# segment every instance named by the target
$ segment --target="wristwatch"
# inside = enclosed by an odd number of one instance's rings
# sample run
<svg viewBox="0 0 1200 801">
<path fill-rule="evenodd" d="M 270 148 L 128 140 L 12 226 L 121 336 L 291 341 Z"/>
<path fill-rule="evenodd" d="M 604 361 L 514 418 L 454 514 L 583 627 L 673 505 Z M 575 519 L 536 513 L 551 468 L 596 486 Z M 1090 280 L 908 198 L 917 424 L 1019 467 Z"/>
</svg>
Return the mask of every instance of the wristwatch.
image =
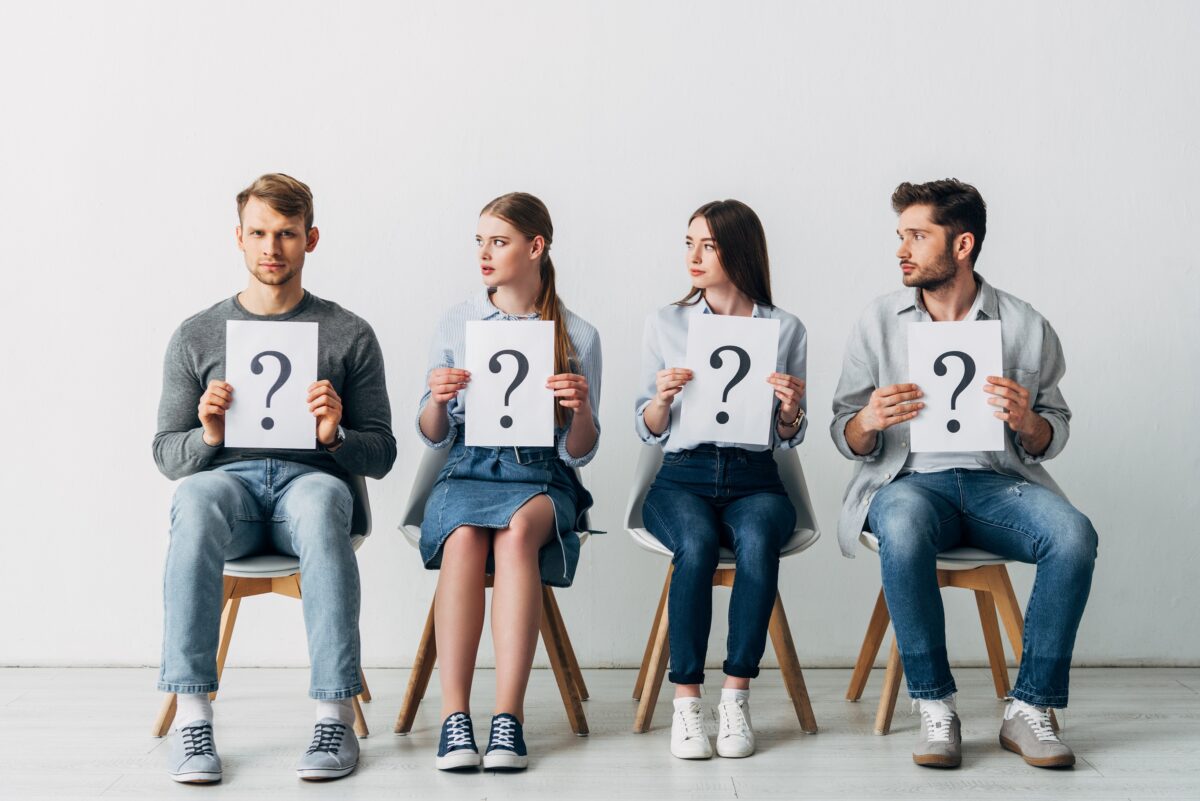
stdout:
<svg viewBox="0 0 1200 801">
<path fill-rule="evenodd" d="M 784 421 L 781 417 L 779 420 L 779 424 L 783 427 L 789 429 L 799 426 L 805 414 L 803 409 L 798 409 L 796 417 L 790 422 Z"/>
<path fill-rule="evenodd" d="M 344 442 L 346 438 L 346 434 L 344 429 L 340 424 L 337 428 L 334 442 L 328 446 L 324 445 L 321 446 L 324 451 L 332 453 L 338 449 Z"/>
</svg>

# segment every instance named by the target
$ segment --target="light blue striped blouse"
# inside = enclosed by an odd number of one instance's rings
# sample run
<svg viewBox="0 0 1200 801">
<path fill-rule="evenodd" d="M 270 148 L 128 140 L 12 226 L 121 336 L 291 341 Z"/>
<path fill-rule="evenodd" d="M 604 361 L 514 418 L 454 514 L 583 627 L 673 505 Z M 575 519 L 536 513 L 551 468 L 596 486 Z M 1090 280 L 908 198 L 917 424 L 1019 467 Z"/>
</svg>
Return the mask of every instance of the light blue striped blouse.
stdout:
<svg viewBox="0 0 1200 801">
<path fill-rule="evenodd" d="M 428 386 L 428 376 L 434 369 L 464 364 L 465 322 L 480 320 L 536 320 L 541 318 L 537 313 L 520 317 L 506 314 L 491 303 L 489 290 L 485 290 L 450 308 L 437 325 L 430 352 L 425 391 L 419 405 L 416 424 L 418 436 L 429 447 L 437 449 L 449 446 L 463 427 L 465 411 L 457 396 L 446 405 L 450 425 L 446 437 L 439 442 L 429 440 L 420 429 L 420 415 L 432 396 Z M 601 430 L 597 412 L 600 398 L 602 365 L 600 342 L 597 330 L 583 319 L 564 307 L 567 332 L 579 362 L 573 371 L 584 376 L 588 382 L 589 396 L 593 419 L 597 432 Z M 592 460 L 598 448 L 600 436 L 589 453 L 577 458 L 570 455 L 565 445 L 570 425 L 569 421 L 566 426 L 555 428 L 555 442 L 559 456 L 568 467 L 582 467 Z"/>
<path fill-rule="evenodd" d="M 705 443 L 686 440 L 673 432 L 678 430 L 681 402 L 672 403 L 667 427 L 661 435 L 653 435 L 644 422 L 644 410 L 657 394 L 656 373 L 668 367 L 682 367 L 685 361 L 689 319 L 695 315 L 713 313 L 703 297 L 695 305 L 682 306 L 673 304 L 660 309 L 648 317 L 645 326 L 638 399 L 635 405 L 635 428 L 640 439 L 647 444 L 660 444 L 665 452 L 689 450 Z M 806 381 L 807 334 L 804 325 L 797 317 L 777 307 L 765 307 L 755 304 L 752 317 L 781 320 L 776 370 Z M 752 451 L 794 447 L 803 441 L 808 422 L 806 413 L 796 434 L 784 441 L 778 434 L 776 422 L 779 404 L 777 400 L 770 424 L 770 444 L 766 446 L 721 442 L 711 443 L 721 447 L 736 447 Z M 801 408 L 807 411 L 807 393 L 801 401 Z"/>
</svg>

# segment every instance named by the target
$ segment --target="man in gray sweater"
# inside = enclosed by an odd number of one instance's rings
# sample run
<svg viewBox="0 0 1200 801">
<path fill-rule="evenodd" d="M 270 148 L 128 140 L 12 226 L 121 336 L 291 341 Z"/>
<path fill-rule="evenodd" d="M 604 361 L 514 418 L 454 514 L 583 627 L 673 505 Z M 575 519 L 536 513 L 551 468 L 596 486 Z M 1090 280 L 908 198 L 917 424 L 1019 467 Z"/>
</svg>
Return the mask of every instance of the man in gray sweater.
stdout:
<svg viewBox="0 0 1200 801">
<path fill-rule="evenodd" d="M 171 507 L 170 543 L 164 581 L 164 645 L 158 689 L 177 694 L 178 702 L 168 756 L 168 771 L 175 781 L 200 783 L 220 780 L 223 768 L 215 746 L 208 693 L 217 690 L 216 657 L 223 598 L 223 562 L 264 551 L 298 555 L 311 665 L 310 695 L 319 702 L 314 736 L 297 769 L 301 779 L 328 779 L 348 775 L 358 763 L 351 698 L 362 692 L 358 622 L 360 598 L 359 576 L 351 538 L 365 527 L 365 498 L 356 499 L 350 480 L 362 475 L 381 479 L 391 468 L 396 456 L 381 349 L 371 327 L 361 318 L 302 289 L 304 258 L 319 242 L 309 187 L 285 174 L 267 174 L 238 194 L 239 225 L 235 235 L 250 275 L 246 290 L 184 321 L 168 344 L 153 452 L 158 467 L 169 479 L 181 479 Z M 308 388 L 308 407 L 314 418 L 315 450 L 224 448 L 224 419 L 237 389 L 224 381 L 227 320 L 318 322 L 318 380 Z"/>
<path fill-rule="evenodd" d="M 938 552 L 969 545 L 1038 567 L 1025 619 L 1023 659 L 1000 732 L 1000 744 L 1039 768 L 1073 765 L 1074 754 L 1054 733 L 1048 709 L 1067 706 L 1072 647 L 1089 593 L 1098 539 L 1090 520 L 1070 504 L 1042 464 L 1062 451 L 1069 436 L 1070 411 L 1058 385 L 1066 369 L 1063 351 L 1052 325 L 1027 303 L 990 285 L 974 269 L 986 232 L 986 206 L 975 187 L 950 179 L 923 184 L 901 184 L 892 196 L 900 241 L 897 253 L 905 287 L 870 303 L 850 336 L 833 405 L 832 437 L 841 454 L 859 463 L 846 493 L 839 523 L 839 540 L 844 554 L 851 557 L 865 523 L 879 546 L 883 589 L 896 634 L 910 696 L 919 703 L 923 726 L 913 760 L 924 767 L 957 767 L 961 760 L 960 727 L 945 642 L 944 619 L 936 568 Z M 912 453 L 908 423 L 924 410 L 923 393 L 908 377 L 907 335 L 909 323 L 994 319 L 1001 323 L 1003 375 L 987 377 L 983 390 L 1005 428 L 1003 451 Z"/>
</svg>

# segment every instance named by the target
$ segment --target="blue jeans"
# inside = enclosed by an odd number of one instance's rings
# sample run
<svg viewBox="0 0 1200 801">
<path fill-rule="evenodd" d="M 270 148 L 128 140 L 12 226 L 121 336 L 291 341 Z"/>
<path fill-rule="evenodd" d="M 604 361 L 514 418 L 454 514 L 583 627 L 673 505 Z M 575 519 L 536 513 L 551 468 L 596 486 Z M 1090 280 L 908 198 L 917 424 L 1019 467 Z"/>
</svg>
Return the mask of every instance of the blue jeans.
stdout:
<svg viewBox="0 0 1200 801">
<path fill-rule="evenodd" d="M 735 677 L 757 678 L 776 595 L 780 551 L 795 529 L 796 513 L 779 478 L 777 466 L 770 451 L 757 452 L 704 445 L 695 449 L 668 453 L 644 503 L 643 516 L 647 529 L 672 552 L 673 573 L 668 598 L 670 665 L 669 681 L 676 684 L 701 684 L 712 615 L 712 579 L 718 566 L 720 546 L 732 548 L 736 559 L 736 575 L 729 607 L 729 629 L 724 674 Z"/>
<path fill-rule="evenodd" d="M 216 662 L 223 591 L 223 567 L 225 560 L 263 553 L 281 553 L 300 557 L 302 602 L 311 662 L 310 696 L 316 699 L 344 699 L 361 693 L 359 630 L 360 585 L 356 558 L 350 541 L 353 495 L 345 481 L 313 467 L 279 459 L 260 459 L 228 464 L 187 477 L 177 488 L 172 502 L 170 540 L 164 579 L 164 631 L 159 690 L 192 694 L 217 690 Z"/>
<path fill-rule="evenodd" d="M 1089 519 L 1058 494 L 1046 488 L 988 470 L 955 469 L 931 473 L 908 473 L 878 491 L 871 502 L 868 519 L 871 531 L 878 537 L 883 589 L 895 629 L 911 698 L 936 700 L 955 692 L 945 645 L 944 612 L 936 572 L 936 553 L 958 546 L 978 547 L 1008 559 L 1037 565 L 1035 581 L 1026 607 L 1022 658 L 1013 697 L 1034 705 L 1062 708 L 1067 706 L 1070 663 L 1075 637 L 1089 593 L 1099 538 Z"/>
</svg>

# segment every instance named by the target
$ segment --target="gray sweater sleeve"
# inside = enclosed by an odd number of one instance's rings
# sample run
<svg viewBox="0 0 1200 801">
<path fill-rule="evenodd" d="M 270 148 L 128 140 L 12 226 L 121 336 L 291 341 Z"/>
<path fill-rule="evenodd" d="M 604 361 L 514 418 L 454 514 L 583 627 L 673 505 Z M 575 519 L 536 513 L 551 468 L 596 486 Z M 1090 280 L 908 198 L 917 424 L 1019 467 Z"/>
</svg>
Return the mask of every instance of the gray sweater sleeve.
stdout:
<svg viewBox="0 0 1200 801">
<path fill-rule="evenodd" d="M 393 466 L 397 454 L 395 438 L 391 429 L 391 410 L 386 384 L 382 351 L 373 329 L 363 320 L 353 348 L 353 362 L 347 373 L 340 397 L 343 403 L 342 425 L 346 438 L 342 446 L 332 454 L 338 465 L 351 475 L 362 475 L 377 479 L 383 478 Z"/>
<path fill-rule="evenodd" d="M 158 408 L 157 431 L 153 441 L 153 454 L 159 470 L 168 478 L 173 480 L 185 477 L 206 469 L 220 450 L 221 446 L 209 446 L 202 440 L 203 430 L 199 423 L 197 408 L 204 389 L 194 368 L 194 361 L 183 344 L 182 326 L 174 332 L 167 349 L 164 360 L 162 391 Z"/>
</svg>

